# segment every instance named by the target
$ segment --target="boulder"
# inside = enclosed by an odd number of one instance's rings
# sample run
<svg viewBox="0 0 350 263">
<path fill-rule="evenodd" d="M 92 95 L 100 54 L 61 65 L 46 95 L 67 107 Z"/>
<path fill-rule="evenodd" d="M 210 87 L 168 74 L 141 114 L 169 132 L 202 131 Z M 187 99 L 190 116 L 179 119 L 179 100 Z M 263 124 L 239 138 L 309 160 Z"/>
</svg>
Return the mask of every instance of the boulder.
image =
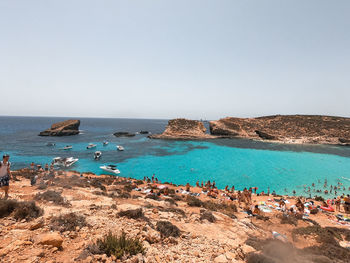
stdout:
<svg viewBox="0 0 350 263">
<path fill-rule="evenodd" d="M 36 239 L 36 243 L 44 245 L 50 245 L 54 247 L 61 247 L 63 240 L 59 233 L 55 232 L 51 232 L 53 233 L 46 233 L 38 235 Z"/>
<path fill-rule="evenodd" d="M 219 263 L 224 263 L 228 262 L 228 261 L 225 255 L 224 254 L 217 256 L 214 260 L 214 262 Z"/>
<path fill-rule="evenodd" d="M 43 218 L 40 218 L 40 219 L 32 223 L 29 227 L 29 229 L 33 231 L 34 230 L 41 228 L 44 226 L 44 222 L 45 223 Z"/>
<path fill-rule="evenodd" d="M 51 127 L 51 128 L 46 130 L 39 133 L 39 136 L 67 136 L 80 134 L 79 133 L 80 120 L 67 120 L 62 122 L 54 123 Z"/>
</svg>

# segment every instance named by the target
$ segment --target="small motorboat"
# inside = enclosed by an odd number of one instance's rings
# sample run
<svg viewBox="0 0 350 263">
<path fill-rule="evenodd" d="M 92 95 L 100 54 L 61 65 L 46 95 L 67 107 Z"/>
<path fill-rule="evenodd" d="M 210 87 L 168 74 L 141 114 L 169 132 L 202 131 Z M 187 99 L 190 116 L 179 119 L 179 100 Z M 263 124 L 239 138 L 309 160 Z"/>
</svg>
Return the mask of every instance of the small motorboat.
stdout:
<svg viewBox="0 0 350 263">
<path fill-rule="evenodd" d="M 102 152 L 100 151 L 96 151 L 94 154 L 94 158 L 95 160 L 99 160 L 101 158 L 102 154 Z"/>
<path fill-rule="evenodd" d="M 118 151 L 124 151 L 124 147 L 119 145 L 116 146 L 116 147 Z"/>
<path fill-rule="evenodd" d="M 72 146 L 71 145 L 67 145 L 64 147 L 60 149 L 65 150 L 71 150 L 72 148 Z"/>
<path fill-rule="evenodd" d="M 95 144 L 90 143 L 86 148 L 89 149 L 96 148 L 97 145 Z"/>
<path fill-rule="evenodd" d="M 78 158 L 70 157 L 65 158 L 59 157 L 57 157 L 53 159 L 53 164 L 57 166 L 65 167 L 69 167 L 71 166 L 79 160 Z"/>
<path fill-rule="evenodd" d="M 108 172 L 116 174 L 120 174 L 120 171 L 118 170 L 116 165 L 103 165 L 105 166 L 100 166 L 100 170 L 101 169 Z"/>
<path fill-rule="evenodd" d="M 48 146 L 52 147 L 56 145 L 55 143 L 49 142 L 45 145 Z"/>
<path fill-rule="evenodd" d="M 106 146 L 110 143 L 108 141 L 104 141 L 103 144 L 103 146 Z"/>
</svg>

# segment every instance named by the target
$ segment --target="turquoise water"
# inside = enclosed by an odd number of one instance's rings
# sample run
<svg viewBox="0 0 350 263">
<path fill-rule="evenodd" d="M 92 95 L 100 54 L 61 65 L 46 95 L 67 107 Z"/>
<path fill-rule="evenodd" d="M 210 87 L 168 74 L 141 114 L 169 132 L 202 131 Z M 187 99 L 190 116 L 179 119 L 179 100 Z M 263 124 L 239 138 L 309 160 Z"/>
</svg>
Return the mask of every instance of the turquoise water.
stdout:
<svg viewBox="0 0 350 263">
<path fill-rule="evenodd" d="M 37 131 L 47 127 L 53 120 L 33 119 L 18 129 L 18 120 L 10 119 L 4 129 L 0 129 L 0 153 L 6 152 L 11 154 L 11 161 L 15 169 L 29 166 L 32 161 L 43 165 L 50 162 L 56 156 L 73 156 L 79 158 L 79 162 L 70 169 L 82 172 L 93 172 L 100 175 L 103 171 L 98 167 L 104 164 L 117 163 L 122 176 L 142 179 L 145 175 L 151 177 L 153 172 L 159 180 L 181 184 L 189 183 L 193 185 L 198 181 L 214 180 L 219 188 L 223 188 L 227 185 L 240 189 L 257 186 L 261 190 L 267 191 L 268 187 L 280 194 L 291 194 L 294 189 L 299 194 L 308 195 L 304 190 L 304 185 L 309 186 L 314 182 L 317 189 L 324 190 L 323 183 L 326 178 L 330 184 L 335 185 L 339 180 L 346 187 L 346 191 L 339 191 L 339 193 L 349 193 L 350 181 L 341 177 L 350 178 L 350 149 L 346 147 L 328 146 L 312 146 L 273 144 L 241 140 L 185 141 L 174 141 L 152 140 L 143 135 L 137 135 L 131 138 L 117 138 L 112 135 L 113 131 L 124 130 L 133 132 L 143 129 L 147 125 L 147 129 L 153 132 L 161 132 L 164 128 L 166 121 L 152 120 L 105 120 L 89 119 L 82 121 L 83 134 L 77 136 L 63 137 L 37 137 Z M 101 161 L 94 161 L 92 157 L 95 150 L 101 150 L 103 153 Z M 73 151 L 63 151 L 59 149 L 68 144 L 73 145 Z M 86 150 L 87 143 L 97 143 L 97 149 Z M 116 150 L 116 144 L 125 146 L 125 152 L 120 152 Z M 57 147 L 48 147 L 44 145 L 49 141 L 55 142 Z M 106 147 L 101 146 L 104 139 L 110 140 L 110 144 Z"/>
</svg>

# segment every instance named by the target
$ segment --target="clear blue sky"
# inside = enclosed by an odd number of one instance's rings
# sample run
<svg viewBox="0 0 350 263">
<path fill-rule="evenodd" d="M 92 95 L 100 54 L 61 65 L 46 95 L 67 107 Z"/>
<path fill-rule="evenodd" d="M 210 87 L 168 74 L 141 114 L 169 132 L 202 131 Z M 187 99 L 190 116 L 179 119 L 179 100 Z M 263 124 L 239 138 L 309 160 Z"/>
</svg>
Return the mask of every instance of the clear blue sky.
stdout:
<svg viewBox="0 0 350 263">
<path fill-rule="evenodd" d="M 158 0 L 121 1 L 115 0 L 59 0 L 55 1 L 0 0 L 0 115 L 77 116 L 153 118 L 170 118 L 179 117 L 215 119 L 227 116 L 252 116 L 276 114 L 320 114 L 350 116 L 350 1 L 308 0 L 249 0 L 210 0 L 178 0 L 174 1 Z"/>
</svg>

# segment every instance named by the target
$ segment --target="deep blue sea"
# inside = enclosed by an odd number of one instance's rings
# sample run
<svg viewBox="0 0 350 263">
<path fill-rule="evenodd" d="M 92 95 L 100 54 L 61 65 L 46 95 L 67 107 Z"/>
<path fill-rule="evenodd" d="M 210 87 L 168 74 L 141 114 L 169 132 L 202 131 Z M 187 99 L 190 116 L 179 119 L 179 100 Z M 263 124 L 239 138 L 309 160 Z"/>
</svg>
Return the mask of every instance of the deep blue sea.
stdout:
<svg viewBox="0 0 350 263">
<path fill-rule="evenodd" d="M 329 184 L 336 185 L 339 181 L 348 189 L 343 193 L 349 193 L 350 181 L 350 147 L 317 145 L 292 145 L 260 142 L 238 139 L 220 139 L 205 141 L 172 141 L 148 139 L 146 134 L 127 138 L 117 138 L 112 134 L 117 131 L 137 132 L 145 129 L 153 133 L 163 132 L 168 120 L 81 118 L 81 134 L 75 136 L 57 137 L 40 137 L 37 133 L 50 127 L 52 123 L 67 119 L 68 118 L 24 117 L 0 117 L 0 154 L 9 153 L 13 169 L 28 167 L 31 161 L 43 165 L 58 156 L 67 157 L 71 156 L 79 158 L 78 162 L 69 169 L 84 172 L 90 171 L 99 174 L 103 173 L 99 167 L 103 164 L 117 164 L 122 176 L 138 178 L 149 177 L 154 173 L 159 180 L 181 184 L 190 183 L 194 185 L 196 181 L 215 180 L 219 188 L 223 188 L 227 185 L 240 189 L 251 186 L 255 186 L 262 190 L 266 191 L 267 187 L 281 194 L 291 194 L 293 188 L 299 194 L 308 195 L 304 190 L 304 186 L 310 186 L 314 182 L 317 188 L 323 190 L 323 183 L 326 178 Z M 97 150 L 102 150 L 102 158 L 98 161 L 93 160 L 93 153 Z M 85 149 L 89 143 L 97 143 L 97 149 Z M 59 150 L 66 145 L 72 145 L 73 149 L 69 151 Z M 124 145 L 125 151 L 121 152 L 116 150 L 116 145 Z M 45 146 L 49 142 L 57 143 L 55 147 Z M 101 145 L 104 140 L 110 141 L 108 146 Z M 311 191 L 312 196 L 316 194 Z"/>
</svg>

